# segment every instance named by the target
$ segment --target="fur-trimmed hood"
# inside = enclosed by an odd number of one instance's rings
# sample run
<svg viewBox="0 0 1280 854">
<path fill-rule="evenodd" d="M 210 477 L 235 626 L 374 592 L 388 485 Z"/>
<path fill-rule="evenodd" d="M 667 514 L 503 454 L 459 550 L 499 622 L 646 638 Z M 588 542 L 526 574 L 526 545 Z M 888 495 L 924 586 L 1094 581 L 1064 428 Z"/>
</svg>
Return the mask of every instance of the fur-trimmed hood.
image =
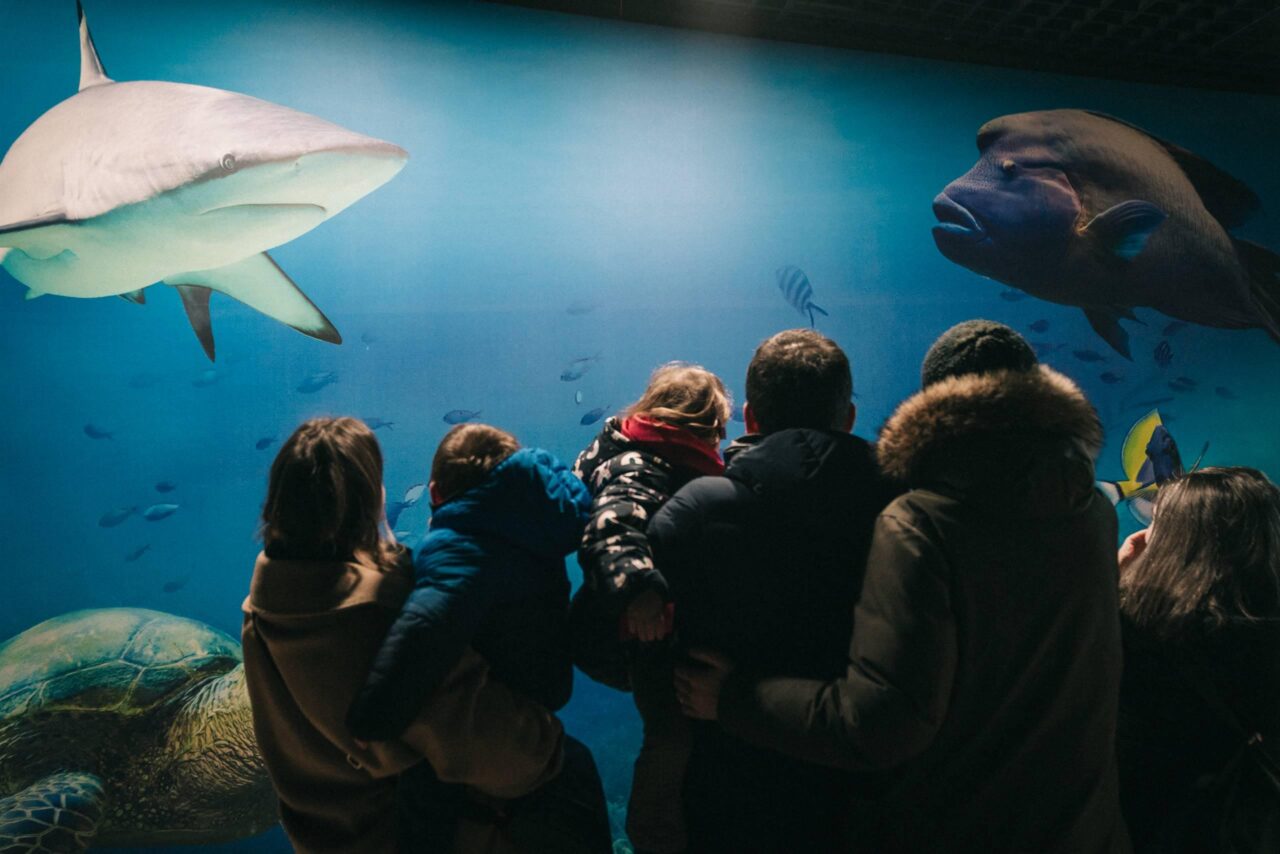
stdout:
<svg viewBox="0 0 1280 854">
<path fill-rule="evenodd" d="M 880 464 L 886 475 L 912 487 L 929 487 L 968 493 L 994 491 L 1016 502 L 1034 497 L 1077 501 L 1093 489 L 1093 463 L 1102 447 L 1103 429 L 1094 408 L 1071 379 L 1042 364 L 1035 371 L 1003 371 L 958 376 L 936 383 L 904 401 L 882 429 L 877 448 Z"/>
</svg>

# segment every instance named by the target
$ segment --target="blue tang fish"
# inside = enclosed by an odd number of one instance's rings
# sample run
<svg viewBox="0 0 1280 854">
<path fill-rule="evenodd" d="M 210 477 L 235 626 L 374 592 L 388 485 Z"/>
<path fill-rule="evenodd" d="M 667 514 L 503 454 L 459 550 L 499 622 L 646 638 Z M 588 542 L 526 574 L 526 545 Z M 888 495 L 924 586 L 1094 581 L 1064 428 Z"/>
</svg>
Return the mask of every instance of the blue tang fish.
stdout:
<svg viewBox="0 0 1280 854">
<path fill-rule="evenodd" d="M 803 315 L 807 314 L 812 328 L 815 326 L 814 312 L 827 316 L 827 312 L 812 302 L 813 291 L 809 279 L 805 273 L 797 267 L 789 265 L 776 270 L 777 284 L 787 301 Z"/>
<path fill-rule="evenodd" d="M 462 409 L 456 409 L 448 412 L 443 416 L 443 421 L 448 424 L 452 425 L 456 425 L 469 422 L 479 417 L 482 411 L 473 411 Z"/>
<path fill-rule="evenodd" d="M 1126 501 L 1133 516 L 1144 525 L 1150 525 L 1155 494 L 1161 485 L 1184 475 L 1184 468 L 1177 444 L 1157 409 L 1153 409 L 1132 425 L 1121 448 L 1122 465 L 1126 479 L 1122 481 L 1098 481 L 1097 486 L 1115 505 Z M 1197 469 L 1210 444 L 1206 441 L 1191 471 Z"/>
<path fill-rule="evenodd" d="M 1280 255 L 1228 233 L 1256 212 L 1260 201 L 1250 188 L 1199 156 L 1116 118 L 1082 110 L 1054 110 L 1003 116 L 983 124 L 976 139 L 981 157 L 971 170 L 947 186 L 934 200 L 934 240 L 943 255 L 962 266 L 1045 300 L 1081 307 L 1094 330 L 1115 350 L 1130 359 L 1128 335 L 1118 320 L 1134 318 L 1133 307 L 1150 307 L 1183 321 L 1223 328 L 1262 328 L 1280 344 Z"/>
</svg>

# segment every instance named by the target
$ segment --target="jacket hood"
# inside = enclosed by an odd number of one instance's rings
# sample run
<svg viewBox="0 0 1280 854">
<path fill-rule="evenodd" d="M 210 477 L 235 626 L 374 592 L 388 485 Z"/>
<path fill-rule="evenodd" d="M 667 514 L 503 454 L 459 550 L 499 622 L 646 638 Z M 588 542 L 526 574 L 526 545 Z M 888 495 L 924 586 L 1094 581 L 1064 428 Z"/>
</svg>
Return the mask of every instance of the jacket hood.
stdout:
<svg viewBox="0 0 1280 854">
<path fill-rule="evenodd" d="M 541 449 L 528 448 L 519 450 L 496 467 L 485 481 L 434 509 L 430 529 L 450 529 L 464 534 L 495 536 L 540 555 L 561 557 L 577 549 L 589 515 L 591 498 L 585 486 L 566 465 L 549 452 Z"/>
<path fill-rule="evenodd" d="M 880 481 L 871 446 L 863 440 L 848 433 L 796 428 L 758 436 L 745 437 L 734 444 L 727 454 L 729 461 L 725 476 L 745 485 L 792 516 L 812 519 L 814 523 L 842 514 L 850 498 L 866 492 L 868 484 Z"/>
<path fill-rule="evenodd" d="M 397 611 L 411 587 L 411 555 L 403 549 L 395 566 L 382 567 L 366 556 L 361 555 L 349 561 L 292 559 L 279 558 L 260 553 L 256 560 L 249 593 L 243 608 L 245 612 L 286 619 L 329 613 L 357 605 L 378 604 Z"/>
<path fill-rule="evenodd" d="M 953 377 L 930 386 L 903 402 L 882 429 L 876 451 L 884 474 L 911 487 L 925 487 L 1018 505 L 1020 515 L 1052 514 L 1088 499 L 1093 490 L 1093 464 L 1102 446 L 1103 428 L 1093 407 L 1071 379 L 1042 364 L 1034 371 L 1002 371 Z"/>
</svg>

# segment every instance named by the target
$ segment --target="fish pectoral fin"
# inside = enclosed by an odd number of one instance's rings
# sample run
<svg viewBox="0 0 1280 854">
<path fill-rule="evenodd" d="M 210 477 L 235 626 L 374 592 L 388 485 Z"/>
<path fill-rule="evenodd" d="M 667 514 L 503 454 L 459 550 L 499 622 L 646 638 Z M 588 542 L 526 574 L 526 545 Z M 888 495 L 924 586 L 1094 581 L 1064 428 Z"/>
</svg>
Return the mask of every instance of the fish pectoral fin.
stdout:
<svg viewBox="0 0 1280 854">
<path fill-rule="evenodd" d="M 1132 361 L 1130 350 L 1128 333 L 1120 326 L 1119 320 L 1123 315 L 1124 310 L 1114 307 L 1084 308 L 1085 315 L 1093 330 L 1119 354 Z"/>
<path fill-rule="evenodd" d="M 46 295 L 43 291 L 38 291 L 34 288 L 28 288 L 23 300 L 30 301 Z"/>
<path fill-rule="evenodd" d="M 215 361 L 215 346 L 209 309 L 211 289 L 203 286 L 182 284 L 175 286 L 181 297 L 189 322 L 209 360 Z"/>
<path fill-rule="evenodd" d="M 136 290 L 119 294 L 120 298 L 132 303 L 140 305 L 144 305 L 146 301 L 145 293 L 144 289 L 138 289 Z"/>
<path fill-rule="evenodd" d="M 1097 238 L 1108 251 L 1126 260 L 1131 260 L 1142 251 L 1151 235 L 1168 216 L 1164 211 L 1152 203 L 1139 200 L 1127 200 L 1109 208 L 1096 216 L 1084 228 L 1084 232 Z"/>
<path fill-rule="evenodd" d="M 336 344 L 342 341 L 340 334 L 326 317 L 266 253 L 260 253 L 233 264 L 211 270 L 195 271 L 167 277 L 165 283 L 173 286 L 186 285 L 196 286 L 225 294 L 309 336 Z"/>
</svg>

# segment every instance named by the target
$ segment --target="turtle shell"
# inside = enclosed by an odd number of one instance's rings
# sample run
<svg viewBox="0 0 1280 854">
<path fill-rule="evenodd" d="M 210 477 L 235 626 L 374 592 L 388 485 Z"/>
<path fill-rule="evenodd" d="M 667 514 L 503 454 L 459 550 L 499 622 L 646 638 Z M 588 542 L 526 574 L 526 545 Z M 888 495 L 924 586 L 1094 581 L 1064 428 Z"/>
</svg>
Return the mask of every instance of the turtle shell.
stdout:
<svg viewBox="0 0 1280 854">
<path fill-rule="evenodd" d="M 121 715 L 143 714 L 191 685 L 229 671 L 242 661 L 239 642 L 204 623 L 160 612 L 133 608 L 79 610 L 45 621 L 0 644 L 0 721 L 38 712 L 108 712 Z"/>
</svg>

